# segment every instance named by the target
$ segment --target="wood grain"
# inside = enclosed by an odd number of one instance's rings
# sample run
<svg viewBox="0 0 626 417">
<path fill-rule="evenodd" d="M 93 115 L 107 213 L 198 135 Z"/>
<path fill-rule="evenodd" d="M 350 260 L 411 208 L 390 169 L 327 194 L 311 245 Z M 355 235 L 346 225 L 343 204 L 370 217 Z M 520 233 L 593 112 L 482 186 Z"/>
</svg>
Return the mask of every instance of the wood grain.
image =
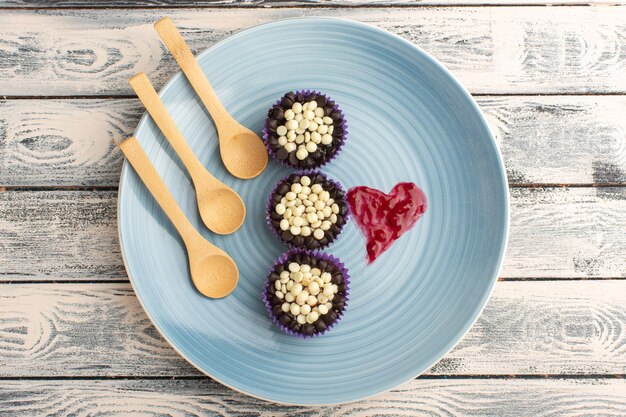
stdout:
<svg viewBox="0 0 626 417">
<path fill-rule="evenodd" d="M 19 96 L 48 95 L 100 95 L 133 94 L 126 81 L 137 72 L 146 72 L 158 88 L 177 71 L 176 64 L 161 44 L 151 24 L 167 13 L 172 18 L 196 53 L 233 33 L 256 24 L 284 18 L 311 15 L 342 17 L 376 25 L 412 41 L 440 60 L 474 93 L 626 93 L 626 8 L 619 7 L 488 7 L 373 9 L 361 8 L 337 9 L 332 8 L 312 9 L 293 8 L 271 9 L 242 9 L 158 10 L 148 9 L 4 11 L 0 17 L 0 33 L 4 33 L 0 45 L 0 95 Z"/>
<path fill-rule="evenodd" d="M 201 374 L 188 364 L 161 338 L 144 313 L 129 284 L 4 284 L 0 285 L 0 376 L 6 378 L 29 377 L 95 377 L 196 376 Z M 578 375 L 625 374 L 626 336 L 626 280 L 605 281 L 527 281 L 499 282 L 483 314 L 459 345 L 427 374 L 432 375 L 534 375 L 559 374 Z"/>
<path fill-rule="evenodd" d="M 626 96 L 478 96 L 477 100 L 483 110 L 501 149 L 511 184 L 626 184 L 626 117 Z M 24 186 L 117 186 L 122 157 L 115 145 L 131 135 L 144 109 L 136 99 L 83 99 L 49 100 L 0 100 L 0 185 L 17 187 Z"/>
<path fill-rule="evenodd" d="M 533 380 L 517 379 L 495 380 L 472 379 L 448 380 L 414 380 L 392 391 L 364 401 L 336 406 L 311 408 L 277 405 L 245 396 L 209 380 L 176 380 L 64 381 L 5 381 L 0 389 L 0 414 L 13 416 L 54 415 L 90 416 L 96 414 L 116 415 L 121 414 L 152 416 L 162 415 L 250 417 L 257 416 L 295 417 L 366 416 L 453 416 L 457 415 L 472 416 L 622 416 L 626 405 L 626 384 L 625 380 L 579 379 Z"/>
<path fill-rule="evenodd" d="M 126 277 L 117 240 L 116 207 L 116 191 L 5 191 L 0 194 L 0 281 L 47 280 L 99 280 L 122 279 Z M 510 240 L 501 276 L 517 278 L 620 277 L 626 276 L 626 233 L 626 187 L 601 187 L 597 188 L 581 188 L 511 189 L 511 221 Z"/>
</svg>

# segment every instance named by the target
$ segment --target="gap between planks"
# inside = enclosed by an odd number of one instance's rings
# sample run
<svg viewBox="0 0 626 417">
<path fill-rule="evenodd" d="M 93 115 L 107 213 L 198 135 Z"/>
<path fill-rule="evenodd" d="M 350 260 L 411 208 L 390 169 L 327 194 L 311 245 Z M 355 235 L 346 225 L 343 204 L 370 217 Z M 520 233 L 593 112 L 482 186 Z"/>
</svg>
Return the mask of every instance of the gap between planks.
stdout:
<svg viewBox="0 0 626 417">
<path fill-rule="evenodd" d="M 308 9 L 386 9 L 395 8 L 399 9 L 406 8 L 481 8 L 512 7 L 531 7 L 535 8 L 544 7 L 618 7 L 626 5 L 624 2 L 593 3 L 570 3 L 566 2 L 554 3 L 545 2 L 541 3 L 491 3 L 487 2 L 479 3 L 452 3 L 448 4 L 430 3 L 421 4 L 408 2 L 402 3 L 370 4 L 365 3 L 361 4 L 333 3 L 324 4 L 320 3 L 298 2 L 283 2 L 277 1 L 276 3 L 240 4 L 226 4 L 222 3 L 210 4 L 203 4 L 191 3 L 178 5 L 174 4 L 148 6 L 144 5 L 132 6 L 106 5 L 88 6 L 84 5 L 78 6 L 65 5 L 52 7 L 48 6 L 19 7 L 15 6 L 0 6 L 1 11 L 42 11 L 85 10 L 89 11 L 106 10 L 130 10 L 134 11 L 147 10 L 192 10 L 215 9 L 227 9 L 231 10 L 242 9 L 294 9 L 306 7 Z"/>
<path fill-rule="evenodd" d="M 488 374 L 452 374 L 448 375 L 421 375 L 414 378 L 414 380 L 551 380 L 555 379 L 568 380 L 601 380 L 626 379 L 626 374 L 544 374 L 540 375 L 528 374 L 512 374 L 508 375 Z M 157 381 L 170 380 L 192 381 L 203 380 L 208 380 L 220 383 L 207 375 L 184 375 L 180 376 L 174 375 L 114 375 L 92 376 L 73 376 L 0 376 L 0 381 L 88 381 L 109 380 L 114 381 L 118 380 L 147 381 L 153 380 Z"/>
</svg>

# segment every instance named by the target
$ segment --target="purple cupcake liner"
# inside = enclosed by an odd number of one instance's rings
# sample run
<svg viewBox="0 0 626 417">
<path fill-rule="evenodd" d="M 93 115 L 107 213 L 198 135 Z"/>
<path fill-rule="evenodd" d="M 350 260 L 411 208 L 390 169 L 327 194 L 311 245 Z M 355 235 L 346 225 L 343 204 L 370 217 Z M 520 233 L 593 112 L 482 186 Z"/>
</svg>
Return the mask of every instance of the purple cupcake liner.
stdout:
<svg viewBox="0 0 626 417">
<path fill-rule="evenodd" d="M 298 248 L 298 247 L 309 250 L 321 250 L 326 248 L 336 241 L 343 231 L 344 226 L 347 224 L 350 216 L 350 208 L 345 193 L 346 191 L 340 182 L 336 181 L 320 171 L 316 170 L 298 170 L 287 175 L 280 179 L 274 188 L 269 193 L 266 203 L 266 222 L 272 233 L 285 245 L 290 248 Z M 322 175 L 325 179 L 334 184 L 336 188 L 344 191 L 343 203 L 347 208 L 348 210 L 344 216 L 344 224 L 339 226 L 339 231 L 333 239 L 326 244 L 314 249 L 309 249 L 303 245 L 295 245 L 282 239 L 280 231 L 275 228 L 272 222 L 271 215 L 273 209 L 273 205 L 272 195 L 277 192 L 279 187 L 289 179 L 292 175 L 305 176 L 318 175 Z"/>
<path fill-rule="evenodd" d="M 343 133 L 340 138 L 340 143 L 334 150 L 333 154 L 328 159 L 323 162 L 305 169 L 315 170 L 326 165 L 336 158 L 345 144 L 348 132 L 348 125 L 345 116 L 336 101 L 332 111 L 337 111 L 341 113 L 342 125 Z M 274 151 L 269 144 L 269 131 L 268 127 L 269 117 L 267 117 L 262 131 L 263 135 L 262 137 L 269 155 L 275 160 L 287 167 L 298 170 L 302 170 L 302 167 L 292 165 L 288 161 L 288 159 L 282 160 L 279 159 Z M 293 94 L 301 94 L 308 95 L 312 93 L 325 96 L 329 100 L 334 101 L 334 99 L 326 94 L 316 90 L 296 90 Z M 284 93 L 282 98 L 278 99 L 272 107 L 280 104 L 284 96 Z"/>
<path fill-rule="evenodd" d="M 319 251 L 308 250 L 301 248 L 291 248 L 277 259 L 269 270 L 265 285 L 263 287 L 263 291 L 262 298 L 267 312 L 274 324 L 284 332 L 292 336 L 299 337 L 303 339 L 322 335 L 329 331 L 341 320 L 349 302 L 350 277 L 347 269 L 340 259 L 329 254 Z M 276 270 L 277 267 L 286 263 L 292 256 L 298 254 L 305 254 L 335 264 L 343 276 L 344 282 L 346 287 L 343 295 L 345 299 L 344 307 L 341 311 L 337 313 L 337 319 L 326 327 L 324 331 L 318 332 L 308 335 L 293 331 L 280 323 L 278 319 L 272 312 L 272 306 L 269 297 L 269 288 L 270 282 L 269 275 Z"/>
</svg>

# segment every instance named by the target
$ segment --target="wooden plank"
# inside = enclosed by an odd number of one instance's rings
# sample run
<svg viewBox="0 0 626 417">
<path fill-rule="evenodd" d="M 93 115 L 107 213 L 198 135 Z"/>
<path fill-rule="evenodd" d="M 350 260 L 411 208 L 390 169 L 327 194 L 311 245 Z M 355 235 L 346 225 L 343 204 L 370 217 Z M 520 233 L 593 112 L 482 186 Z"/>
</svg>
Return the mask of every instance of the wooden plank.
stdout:
<svg viewBox="0 0 626 417">
<path fill-rule="evenodd" d="M 96 276 L 98 280 L 126 278 L 125 269 L 122 262 L 118 241 L 116 219 L 116 192 L 15 192 L 0 192 L 0 281 L 43 279 L 49 280 L 78 279 L 88 279 Z"/>
<path fill-rule="evenodd" d="M 614 96 L 479 96 L 477 99 L 500 145 L 511 184 L 626 184 L 626 147 L 623 142 L 626 129 L 626 97 Z M 131 135 L 144 109 L 136 99 L 83 99 L 49 100 L 1 100 L 0 103 L 0 156 L 0 184 L 14 187 L 27 186 L 117 186 L 122 157 L 114 144 Z"/>
<path fill-rule="evenodd" d="M 270 9 L 238 9 L 161 10 L 147 9 L 5 11 L 0 18 L 0 31 L 3 35 L 0 51 L 3 63 L 0 67 L 0 95 L 18 96 L 49 95 L 100 95 L 133 94 L 126 80 L 139 71 L 145 71 L 159 88 L 177 70 L 176 65 L 162 46 L 151 24 L 166 13 L 179 25 L 194 52 L 198 52 L 237 31 L 261 23 L 284 18 L 312 15 L 342 17 L 376 25 L 412 41 L 443 62 L 473 93 L 568 93 L 587 92 L 626 93 L 626 77 L 622 76 L 626 67 L 626 8 L 619 7 L 488 7 L 371 9 L 363 8 L 336 9 L 332 8 L 312 9 L 292 8 Z"/>
<path fill-rule="evenodd" d="M 263 415 L 280 417 L 297 416 L 415 416 L 419 415 L 438 416 L 578 416 L 583 415 L 622 416 L 626 405 L 626 381 L 619 379 L 564 379 L 536 380 L 514 379 L 499 380 L 471 379 L 437 380 L 414 380 L 389 392 L 364 401 L 327 407 L 303 407 L 278 405 L 246 396 L 212 381 L 200 380 L 40 381 L 4 381 L 0 391 L 0 414 L 18 417 L 37 415 L 61 415 L 84 416 L 97 414 L 170 415 L 197 415 L 243 417 Z"/>
<path fill-rule="evenodd" d="M 180 357 L 159 335 L 143 311 L 129 284 L 4 284 L 0 285 L 0 377 L 95 377 L 196 376 L 200 374 Z M 544 375 L 548 374 L 589 375 L 625 374 L 624 361 L 626 353 L 626 280 L 578 280 L 573 281 L 515 281 L 498 283 L 491 299 L 479 320 L 458 346 L 429 371 L 428 375 Z"/>
<path fill-rule="evenodd" d="M 116 191 L 5 191 L 0 194 L 0 281 L 47 280 L 99 280 L 122 279 L 126 277 L 117 240 L 116 207 Z M 602 187 L 598 188 L 553 188 L 539 189 L 511 188 L 511 221 L 510 240 L 501 276 L 517 278 L 619 277 L 626 276 L 626 233 L 626 187 Z"/>
</svg>

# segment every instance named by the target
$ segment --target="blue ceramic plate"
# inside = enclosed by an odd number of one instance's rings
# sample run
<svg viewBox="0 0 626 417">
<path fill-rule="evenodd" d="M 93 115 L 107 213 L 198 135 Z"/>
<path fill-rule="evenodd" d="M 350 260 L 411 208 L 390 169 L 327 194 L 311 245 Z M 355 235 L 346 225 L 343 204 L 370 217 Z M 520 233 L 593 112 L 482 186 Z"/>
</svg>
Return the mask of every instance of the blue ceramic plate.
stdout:
<svg viewBox="0 0 626 417">
<path fill-rule="evenodd" d="M 214 125 L 184 76 L 177 73 L 161 92 L 161 97 L 193 150 L 209 170 L 240 193 L 249 211 L 242 229 L 230 236 L 217 236 L 204 229 L 197 214 L 195 195 L 187 173 L 151 119 L 144 115 L 135 134 L 181 207 L 204 236 L 231 254 L 240 269 L 239 287 L 226 299 L 210 300 L 196 293 L 190 280 L 185 249 L 176 231 L 128 164 L 124 164 L 119 193 L 119 231 L 125 263 L 137 295 L 154 324 L 177 351 L 201 371 L 224 384 L 247 394 L 276 402 L 300 404 L 327 404 L 353 401 L 386 391 L 421 374 L 446 354 L 470 328 L 488 300 L 504 254 L 508 224 L 507 184 L 501 158 L 483 116 L 469 94 L 440 64 L 412 44 L 385 31 L 359 23 L 332 19 L 309 18 L 280 21 L 251 28 L 228 38 L 199 55 L 199 61 L 229 111 L 241 122 L 260 133 L 268 107 L 286 91 L 305 88 L 326 92 L 339 102 L 349 123 L 349 136 L 343 151 L 324 171 L 348 187 L 366 185 L 388 192 L 399 181 L 413 181 L 421 187 L 429 199 L 429 209 L 422 219 L 371 266 L 366 266 L 364 241 L 352 220 L 338 240 L 327 251 L 344 260 L 352 278 L 350 302 L 343 319 L 329 334 L 305 340 L 283 334 L 273 325 L 264 308 L 260 295 L 269 266 L 286 248 L 270 233 L 264 219 L 265 197 L 277 181 L 289 171 L 273 160 L 259 177 L 244 182 L 229 175 L 220 161 Z"/>
</svg>

